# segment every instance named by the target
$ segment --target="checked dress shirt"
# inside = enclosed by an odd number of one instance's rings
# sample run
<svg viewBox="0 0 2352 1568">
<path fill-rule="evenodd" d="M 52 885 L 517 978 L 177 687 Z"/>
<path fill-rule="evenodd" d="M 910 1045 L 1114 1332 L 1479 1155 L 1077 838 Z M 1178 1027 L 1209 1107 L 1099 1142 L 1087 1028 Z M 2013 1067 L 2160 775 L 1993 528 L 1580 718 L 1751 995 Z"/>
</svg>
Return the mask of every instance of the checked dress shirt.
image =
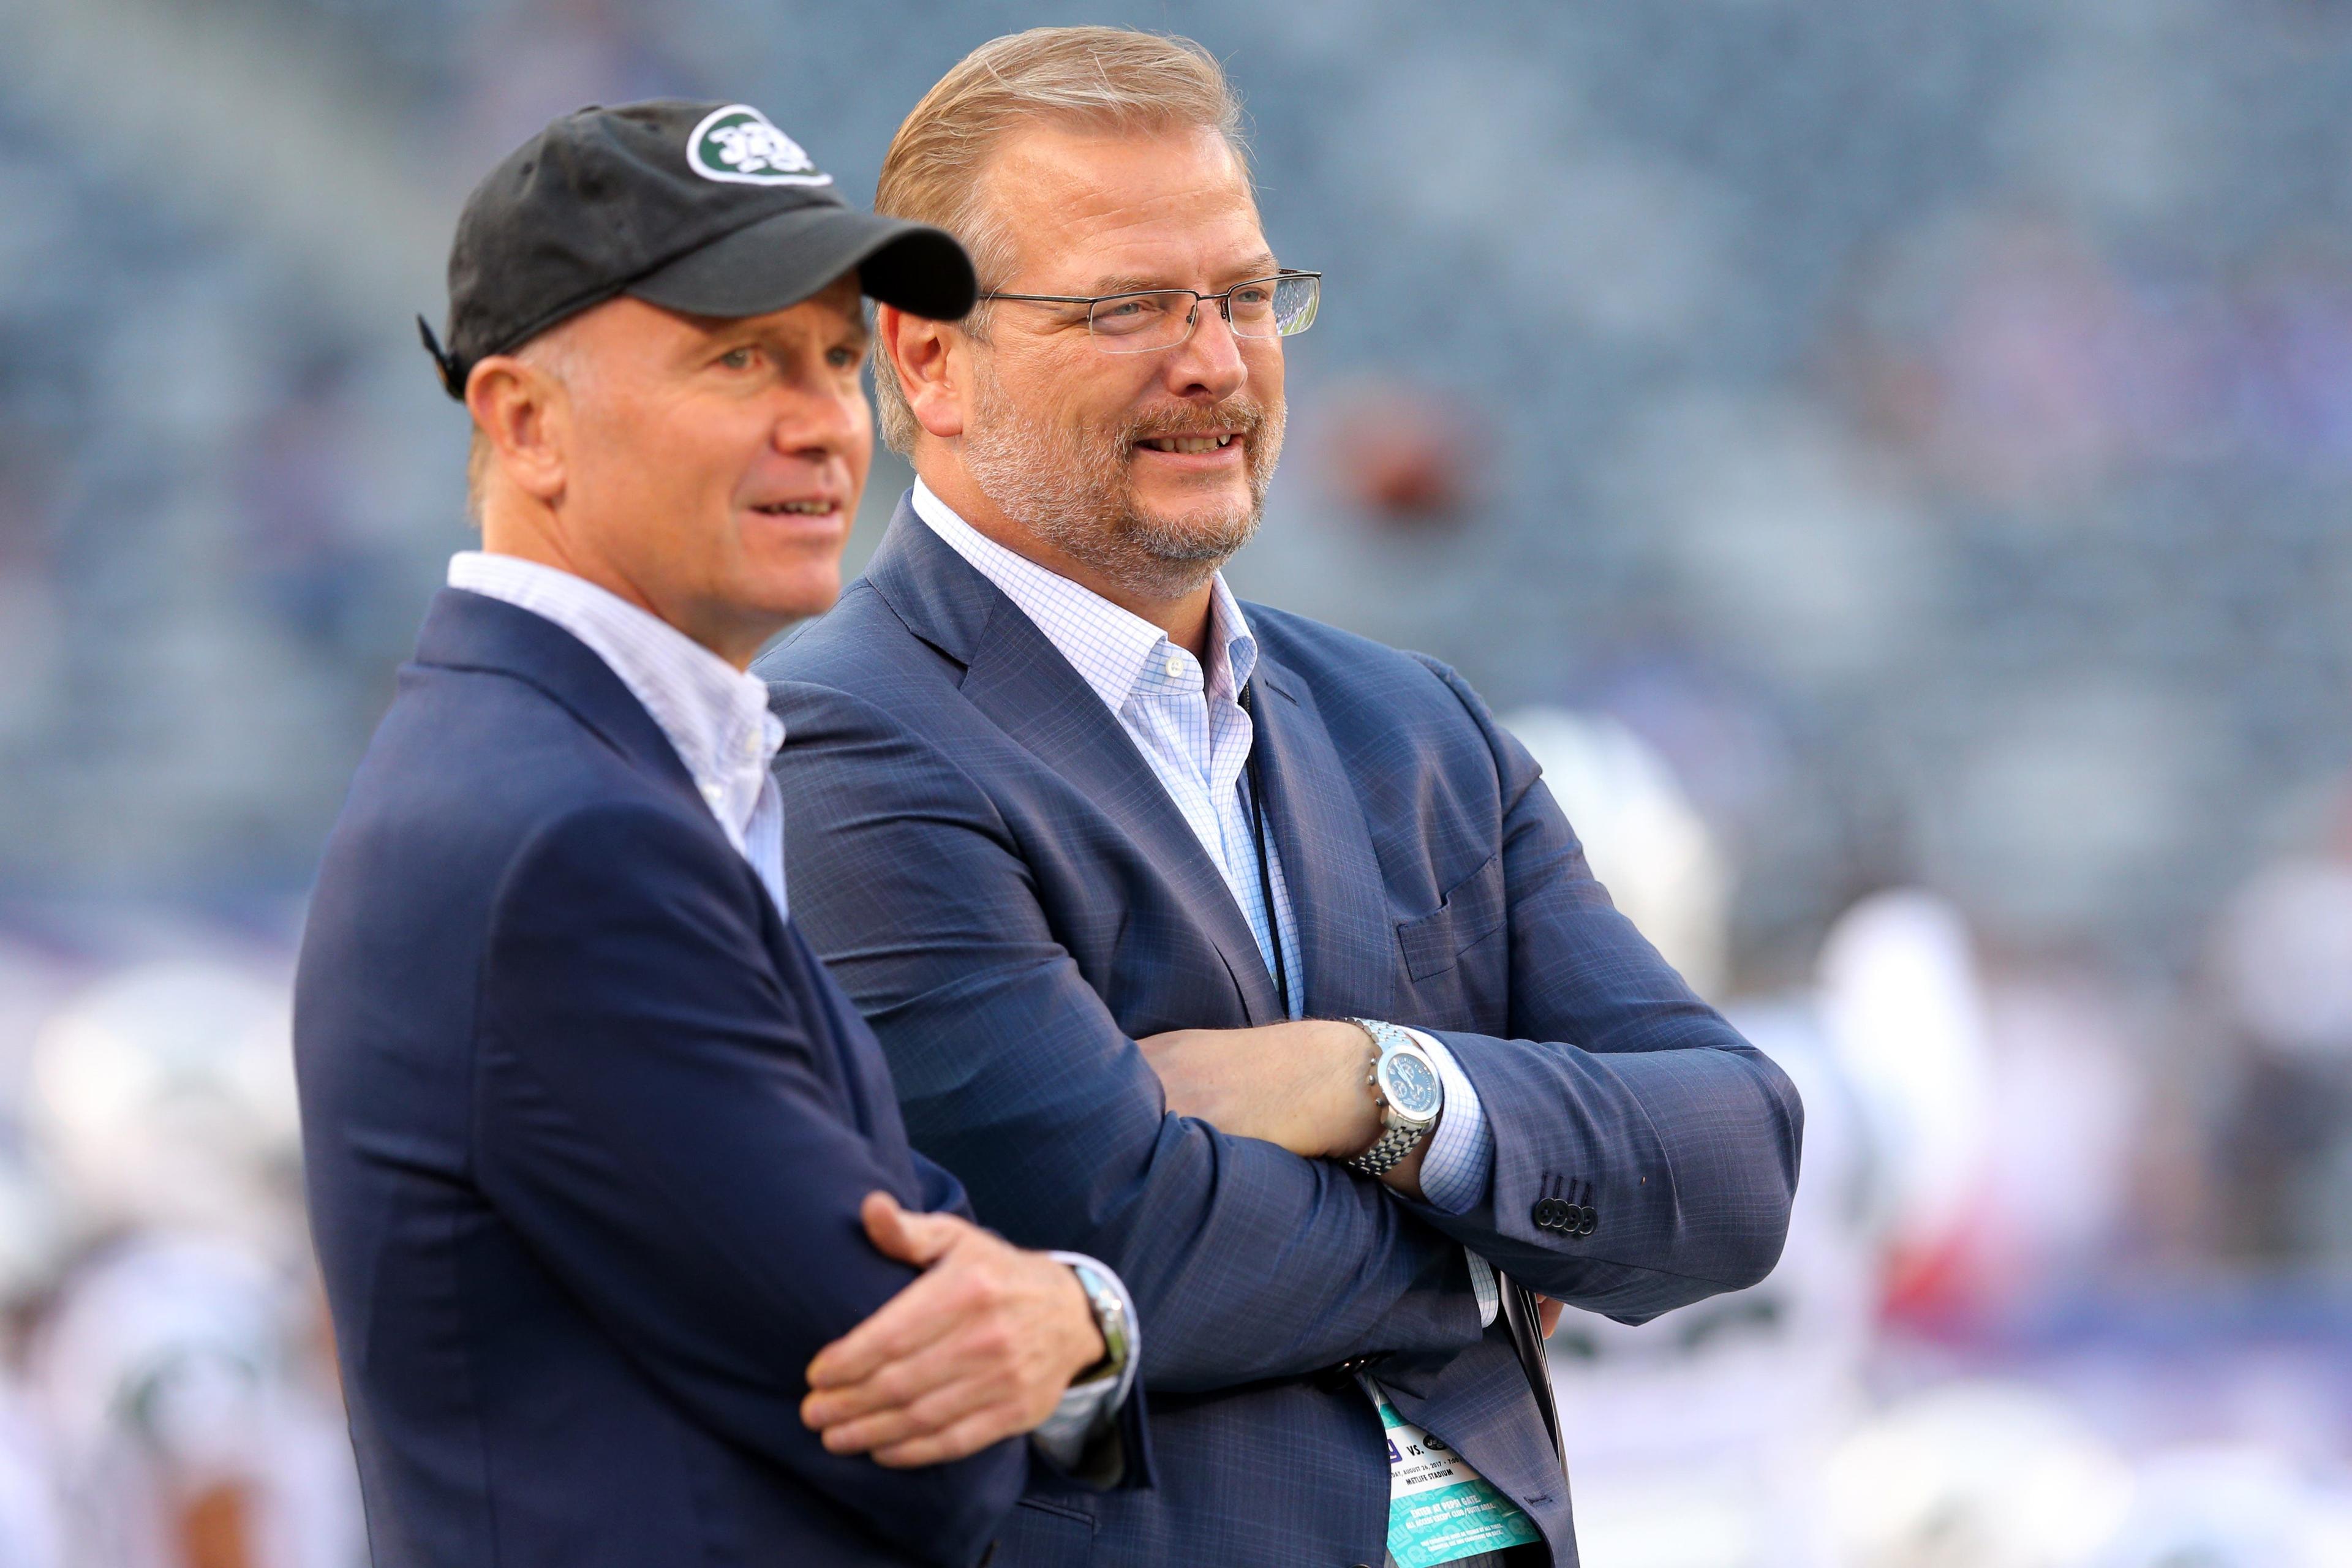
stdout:
<svg viewBox="0 0 2352 1568">
<path fill-rule="evenodd" d="M 1221 573 L 1213 578 L 1209 668 L 1171 641 L 1158 626 L 981 534 L 918 479 L 911 500 L 916 515 L 1024 613 L 1112 711 L 1217 868 L 1253 931 L 1270 973 L 1276 964 L 1259 879 L 1246 764 L 1253 736 L 1252 718 L 1237 699 L 1255 668 L 1256 644 Z M 1460 1213 L 1475 1202 L 1492 1173 L 1493 1139 L 1475 1089 L 1443 1044 L 1423 1032 L 1408 1030 L 1436 1064 L 1445 1090 L 1443 1117 L 1429 1143 L 1421 1175 L 1424 1197 L 1443 1212 Z M 1265 847 L 1285 968 L 1293 976 L 1305 973 L 1279 853 L 1270 840 Z M 1492 1324 L 1500 1306 L 1493 1269 L 1471 1253 L 1470 1270 L 1484 1324 Z M 1301 988 L 1293 987 L 1292 1016 L 1299 1016 Z"/>
</svg>

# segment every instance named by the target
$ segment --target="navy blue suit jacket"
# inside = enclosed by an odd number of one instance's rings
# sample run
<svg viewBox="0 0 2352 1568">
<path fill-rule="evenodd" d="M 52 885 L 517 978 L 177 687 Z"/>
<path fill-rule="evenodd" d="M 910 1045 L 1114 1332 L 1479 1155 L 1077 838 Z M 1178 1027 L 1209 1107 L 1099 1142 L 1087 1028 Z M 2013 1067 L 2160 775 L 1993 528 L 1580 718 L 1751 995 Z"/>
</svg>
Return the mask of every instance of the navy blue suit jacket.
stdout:
<svg viewBox="0 0 2352 1568">
<path fill-rule="evenodd" d="M 1224 881 L 1112 714 L 1024 614 L 901 505 L 871 569 L 834 611 L 759 664 L 790 733 L 779 760 L 796 918 L 881 1037 L 915 1144 L 963 1179 L 986 1221 L 1026 1244 L 1080 1247 L 1114 1263 L 1139 1300 L 1158 1490 L 1076 1500 L 1099 1563 L 1381 1563 L 1388 1504 L 1385 1443 L 1369 1400 L 1348 1380 L 1312 1373 L 1369 1352 L 1403 1415 L 1453 1444 L 1535 1519 L 1558 1563 L 1575 1560 L 1568 1496 L 1503 1326 L 1481 1332 L 1463 1244 L 1549 1295 L 1630 1321 L 1762 1279 L 1778 1258 L 1797 1173 L 1802 1111 L 1789 1080 L 1695 995 L 1610 903 L 1528 756 L 1450 669 L 1260 605 L 1245 610 L 1259 647 L 1256 721 L 1272 824 L 1299 925 L 1309 1015 L 1377 1017 L 1434 1031 L 1475 1085 L 1496 1136 L 1492 1189 L 1465 1214 L 1444 1215 L 1340 1168 L 1173 1115 L 1133 1039 L 1168 1029 L 1263 1025 L 1282 1017 L 1275 985 Z M 1001 1563 L 1059 1563 L 1059 1518 L 1018 1509 Z M 1541 1224 L 1570 1203 L 1592 1215 L 1588 1227 Z"/>
<path fill-rule="evenodd" d="M 856 1215 L 865 1193 L 887 1189 L 911 1208 L 968 1210 L 953 1179 L 909 1150 L 881 1055 L 869 1032 L 722 833 L 658 725 L 596 655 L 550 620 L 470 592 L 439 595 L 329 843 L 310 914 L 297 989 L 296 1039 L 313 1232 L 330 1297 L 376 1563 L 425 1568 L 644 1568 L 648 1563 L 972 1563 L 1024 1484 L 1024 1445 L 1009 1441 L 955 1464 L 903 1472 L 827 1453 L 798 1416 L 807 1361 L 913 1279 L 867 1244 Z"/>
</svg>

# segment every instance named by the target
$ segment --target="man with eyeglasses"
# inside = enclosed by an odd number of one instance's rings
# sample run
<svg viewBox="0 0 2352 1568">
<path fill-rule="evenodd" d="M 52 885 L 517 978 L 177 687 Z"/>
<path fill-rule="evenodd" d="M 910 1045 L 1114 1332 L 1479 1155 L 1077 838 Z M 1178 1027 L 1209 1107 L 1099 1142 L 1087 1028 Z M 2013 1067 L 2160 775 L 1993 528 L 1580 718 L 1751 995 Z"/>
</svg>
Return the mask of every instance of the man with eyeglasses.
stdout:
<svg viewBox="0 0 2352 1568">
<path fill-rule="evenodd" d="M 1187 41 L 1093 26 L 999 38 L 958 65 L 908 117 L 885 161 L 877 207 L 948 228 L 971 248 L 986 292 L 960 325 L 878 309 L 877 374 L 886 435 L 920 476 L 869 569 L 835 611 L 760 664 L 786 731 L 787 855 L 803 926 L 884 1042 L 912 1141 L 964 1181 L 982 1218 L 1020 1244 L 1084 1250 L 1119 1270 L 1147 1326 L 1141 1373 L 1153 1396 L 1156 1490 L 1016 1509 L 999 1563 L 1381 1564 L 1573 1563 L 1568 1490 L 1525 1368 L 1533 1335 L 1496 1269 L 1559 1301 L 1632 1321 L 1760 1279 L 1777 1260 L 1795 1179 L 1801 1111 L 1790 1082 L 1696 997 L 1608 902 L 1527 754 L 1450 669 L 1232 595 L 1217 570 L 1255 531 L 1284 436 L 1284 342 L 1313 323 L 1320 276 L 1282 266 L 1265 237 L 1220 68 Z"/>
</svg>

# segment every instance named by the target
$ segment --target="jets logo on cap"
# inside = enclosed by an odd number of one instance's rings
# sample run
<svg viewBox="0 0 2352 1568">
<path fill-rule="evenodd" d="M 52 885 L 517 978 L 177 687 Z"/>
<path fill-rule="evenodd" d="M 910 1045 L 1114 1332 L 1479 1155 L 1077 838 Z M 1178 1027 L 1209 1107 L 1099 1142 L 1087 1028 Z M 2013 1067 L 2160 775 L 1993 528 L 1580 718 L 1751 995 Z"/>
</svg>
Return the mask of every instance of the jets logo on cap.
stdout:
<svg viewBox="0 0 2352 1568">
<path fill-rule="evenodd" d="M 704 178 L 719 182 L 760 184 L 824 185 L 831 183 L 831 175 L 816 170 L 806 152 L 751 106 L 738 104 L 720 109 L 705 117 L 689 138 L 688 163 Z"/>
</svg>

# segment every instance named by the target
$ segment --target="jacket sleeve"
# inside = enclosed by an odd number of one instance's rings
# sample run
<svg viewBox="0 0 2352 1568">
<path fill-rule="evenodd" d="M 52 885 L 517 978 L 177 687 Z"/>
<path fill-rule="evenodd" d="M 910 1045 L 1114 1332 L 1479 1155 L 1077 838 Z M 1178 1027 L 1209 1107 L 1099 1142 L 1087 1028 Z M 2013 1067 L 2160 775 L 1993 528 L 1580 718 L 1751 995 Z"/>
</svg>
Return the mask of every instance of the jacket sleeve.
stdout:
<svg viewBox="0 0 2352 1568">
<path fill-rule="evenodd" d="M 887 1051 L 911 1138 L 962 1179 L 982 1218 L 1023 1246 L 1070 1248 L 1103 1259 L 1124 1278 L 1144 1322 L 1142 1373 L 1148 1388 L 1192 1392 L 1309 1373 L 1372 1350 L 1454 1352 L 1480 1332 L 1462 1250 L 1366 1180 L 1167 1111 L 1160 1082 L 1051 928 L 1019 845 L 983 790 L 935 745 L 863 700 L 811 683 L 777 682 L 771 689 L 792 738 L 780 756 L 794 919 L 873 1026 Z"/>
<path fill-rule="evenodd" d="M 847 1119 L 806 1025 L 814 1011 L 783 986 L 761 941 L 756 888 L 740 858 L 656 806 L 614 805 L 568 815 L 534 837 L 504 878 L 494 911 L 478 1017 L 473 1156 L 483 1192 L 654 1383 L 705 1426 L 795 1474 L 913 1560 L 961 1568 L 975 1561 L 1024 1482 L 1024 1445 L 1009 1440 L 956 1463 L 903 1472 L 826 1451 L 799 1416 L 807 1362 L 915 1278 L 868 1245 L 856 1214 L 866 1193 L 886 1189 L 911 1205 L 952 1188 L 893 1175 Z"/>
<path fill-rule="evenodd" d="M 1431 662 L 1483 733 L 1496 767 L 1507 935 L 1510 1039 L 1433 1029 L 1474 1083 L 1493 1132 L 1493 1177 L 1484 1199 L 1458 1215 L 1415 1210 L 1525 1283 L 1551 1296 L 1630 1322 L 1762 1279 L 1780 1258 L 1798 1175 L 1803 1117 L 1800 1098 L 1785 1074 L 1694 993 L 1610 900 L 1532 759 L 1453 671 Z"/>
<path fill-rule="evenodd" d="M 968 1194 L 954 1175 L 918 1151 L 911 1152 L 920 1194 L 919 1206 L 926 1213 L 950 1213 L 968 1219 L 974 1217 Z"/>
</svg>

